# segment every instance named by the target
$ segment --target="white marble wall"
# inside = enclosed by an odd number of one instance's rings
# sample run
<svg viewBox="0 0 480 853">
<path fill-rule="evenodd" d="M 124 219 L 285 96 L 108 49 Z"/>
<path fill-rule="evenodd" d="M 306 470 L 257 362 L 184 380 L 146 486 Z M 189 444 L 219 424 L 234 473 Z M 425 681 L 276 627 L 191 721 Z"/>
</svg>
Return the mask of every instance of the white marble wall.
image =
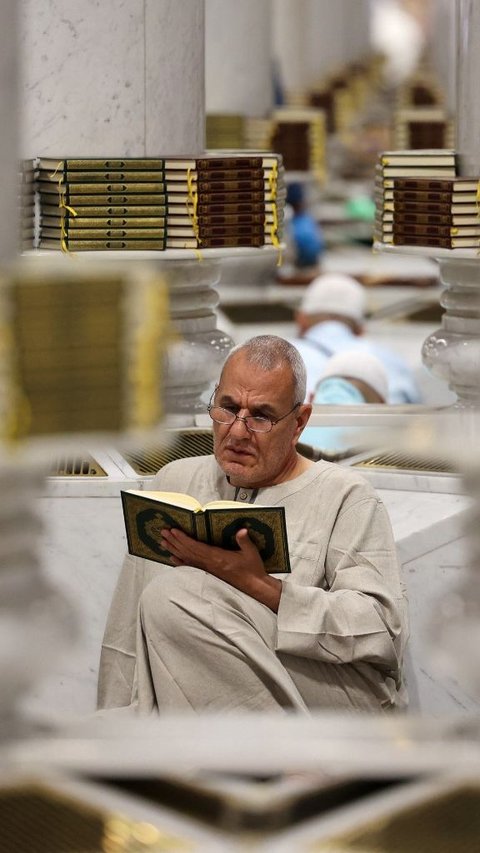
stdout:
<svg viewBox="0 0 480 853">
<path fill-rule="evenodd" d="M 48 0 L 21 0 L 21 43 L 24 68 L 23 156 L 156 156 L 167 153 L 192 156 L 204 149 L 204 0 L 111 0 L 101 3 L 96 0 Z"/>
<path fill-rule="evenodd" d="M 18 249 L 18 220 L 15 212 L 18 208 L 17 156 L 18 152 L 19 61 L 17 45 L 17 0 L 3 0 L 0 11 L 0 183 L 2 190 L 0 194 L 0 263 L 11 261 Z"/>
<path fill-rule="evenodd" d="M 367 54 L 369 45 L 369 22 L 370 10 L 368 0 L 338 0 L 334 3 L 329 0 L 275 0 L 273 22 L 274 53 L 279 63 L 283 81 L 287 92 L 301 92 L 317 83 L 324 76 L 346 63 L 359 59 Z"/>
<path fill-rule="evenodd" d="M 273 104 L 272 52 L 271 40 L 272 20 L 272 0 L 206 0 L 205 43 L 206 113 L 237 113 L 254 117 L 262 117 L 269 113 Z"/>
</svg>

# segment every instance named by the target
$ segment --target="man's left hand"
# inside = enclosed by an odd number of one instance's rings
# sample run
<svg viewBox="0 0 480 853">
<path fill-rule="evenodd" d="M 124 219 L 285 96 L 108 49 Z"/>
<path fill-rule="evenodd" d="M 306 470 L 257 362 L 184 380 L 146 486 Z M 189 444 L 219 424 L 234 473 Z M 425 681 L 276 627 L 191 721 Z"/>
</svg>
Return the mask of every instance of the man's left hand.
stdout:
<svg viewBox="0 0 480 853">
<path fill-rule="evenodd" d="M 277 613 L 282 589 L 282 582 L 267 573 L 258 550 L 250 538 L 246 529 L 242 529 L 235 535 L 240 551 L 233 551 L 196 541 L 177 528 L 163 530 L 161 545 L 171 552 L 175 565 L 189 565 L 203 570 L 217 577 L 249 595 L 267 606 Z"/>
</svg>

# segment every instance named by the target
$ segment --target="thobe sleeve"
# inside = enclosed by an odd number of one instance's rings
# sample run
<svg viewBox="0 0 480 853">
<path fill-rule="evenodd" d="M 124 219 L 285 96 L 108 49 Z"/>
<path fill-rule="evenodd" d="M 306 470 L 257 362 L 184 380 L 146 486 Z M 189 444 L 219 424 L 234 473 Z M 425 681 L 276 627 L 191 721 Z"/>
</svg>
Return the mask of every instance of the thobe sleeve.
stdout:
<svg viewBox="0 0 480 853">
<path fill-rule="evenodd" d="M 145 586 L 151 580 L 157 564 L 130 555 L 126 555 L 112 600 L 106 624 L 101 651 L 97 692 L 97 705 L 99 709 L 129 706 L 132 701 L 136 661 L 136 640 L 137 618 L 139 600 Z"/>
<path fill-rule="evenodd" d="M 401 583 L 397 556 L 389 519 L 382 503 L 374 495 L 347 502 L 340 509 L 332 529 L 325 557 L 325 589 L 300 585 L 291 578 L 284 582 L 278 614 L 277 629 L 277 651 L 337 664 L 367 662 L 387 673 L 397 673 L 400 667 L 405 637 L 405 601 Z"/>
</svg>

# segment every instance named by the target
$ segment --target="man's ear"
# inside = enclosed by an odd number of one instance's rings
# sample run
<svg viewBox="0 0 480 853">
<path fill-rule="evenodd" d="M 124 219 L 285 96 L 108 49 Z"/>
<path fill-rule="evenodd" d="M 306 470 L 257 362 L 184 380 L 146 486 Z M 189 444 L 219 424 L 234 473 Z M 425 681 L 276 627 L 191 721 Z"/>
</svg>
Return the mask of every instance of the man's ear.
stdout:
<svg viewBox="0 0 480 853">
<path fill-rule="evenodd" d="M 298 408 L 296 418 L 296 439 L 298 440 L 310 417 L 312 410 L 312 405 L 309 403 L 304 403 Z"/>
</svg>

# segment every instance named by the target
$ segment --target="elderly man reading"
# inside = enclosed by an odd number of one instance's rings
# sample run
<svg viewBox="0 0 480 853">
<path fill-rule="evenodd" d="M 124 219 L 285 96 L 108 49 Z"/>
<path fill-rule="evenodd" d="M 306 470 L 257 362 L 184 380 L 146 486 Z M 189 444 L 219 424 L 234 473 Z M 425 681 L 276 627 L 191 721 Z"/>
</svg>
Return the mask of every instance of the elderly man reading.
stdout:
<svg viewBox="0 0 480 853">
<path fill-rule="evenodd" d="M 314 463 L 297 453 L 296 445 L 312 409 L 305 401 L 305 366 L 295 347 L 276 336 L 259 336 L 234 349 L 227 359 L 209 407 L 214 433 L 214 455 L 178 460 L 165 466 L 156 476 L 150 489 L 188 492 L 203 504 L 212 499 L 231 499 L 285 507 L 292 571 L 289 575 L 268 574 L 246 529 L 237 534 L 238 551 L 230 551 L 194 541 L 178 529 L 164 531 L 162 545 L 175 556 L 175 567 L 127 556 L 112 602 L 103 644 L 99 686 L 99 708 L 130 706 L 143 713 L 182 710 L 204 711 L 341 709 L 378 712 L 406 705 L 402 674 L 405 605 L 391 528 L 384 506 L 368 483 L 359 474 L 324 461 Z"/>
</svg>

